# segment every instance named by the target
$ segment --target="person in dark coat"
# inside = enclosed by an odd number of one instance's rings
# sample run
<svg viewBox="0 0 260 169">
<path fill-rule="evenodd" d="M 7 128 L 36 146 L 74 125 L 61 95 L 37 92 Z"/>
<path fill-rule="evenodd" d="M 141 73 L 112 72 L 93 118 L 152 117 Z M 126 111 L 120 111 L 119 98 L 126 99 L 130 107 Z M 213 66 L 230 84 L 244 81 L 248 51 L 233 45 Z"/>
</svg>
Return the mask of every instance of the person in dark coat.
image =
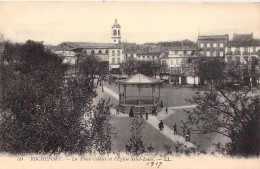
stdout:
<svg viewBox="0 0 260 169">
<path fill-rule="evenodd" d="M 146 112 L 146 120 L 148 120 L 148 112 Z"/>
<path fill-rule="evenodd" d="M 166 107 L 165 112 L 166 110 L 166 114 L 168 114 L 168 107 Z"/>
<path fill-rule="evenodd" d="M 174 131 L 174 135 L 177 135 L 177 127 L 176 122 L 173 127 Z"/>
<path fill-rule="evenodd" d="M 155 115 L 155 107 L 153 107 L 152 110 L 152 115 Z"/>
<path fill-rule="evenodd" d="M 134 117 L 133 107 L 130 108 L 129 117 Z"/>
<path fill-rule="evenodd" d="M 161 99 L 161 105 L 160 103 L 161 106 L 161 110 L 164 106 L 163 101 Z"/>
<path fill-rule="evenodd" d="M 162 121 L 162 119 L 158 125 L 160 130 L 162 131 L 164 127 L 164 125 Z"/>
</svg>

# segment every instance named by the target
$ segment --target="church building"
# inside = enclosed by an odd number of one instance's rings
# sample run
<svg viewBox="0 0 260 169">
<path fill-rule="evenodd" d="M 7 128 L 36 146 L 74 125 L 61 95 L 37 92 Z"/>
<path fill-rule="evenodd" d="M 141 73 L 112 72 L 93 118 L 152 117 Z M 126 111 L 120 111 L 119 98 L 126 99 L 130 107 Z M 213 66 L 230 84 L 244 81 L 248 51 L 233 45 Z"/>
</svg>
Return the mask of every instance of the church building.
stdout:
<svg viewBox="0 0 260 169">
<path fill-rule="evenodd" d="M 118 23 L 117 18 L 112 26 L 111 42 L 109 43 L 103 43 L 83 42 L 63 42 L 58 45 L 59 48 L 55 47 L 50 47 L 50 48 L 53 52 L 58 54 L 62 57 L 67 58 L 64 56 L 62 56 L 63 51 L 71 51 L 75 52 L 75 59 L 77 54 L 95 55 L 96 57 L 100 58 L 101 61 L 105 61 L 109 63 L 109 70 L 113 72 L 117 72 L 119 70 L 120 64 L 123 60 L 124 59 L 123 52 L 123 48 L 121 44 L 121 27 L 119 23 Z M 59 49 L 59 51 L 56 50 Z"/>
</svg>

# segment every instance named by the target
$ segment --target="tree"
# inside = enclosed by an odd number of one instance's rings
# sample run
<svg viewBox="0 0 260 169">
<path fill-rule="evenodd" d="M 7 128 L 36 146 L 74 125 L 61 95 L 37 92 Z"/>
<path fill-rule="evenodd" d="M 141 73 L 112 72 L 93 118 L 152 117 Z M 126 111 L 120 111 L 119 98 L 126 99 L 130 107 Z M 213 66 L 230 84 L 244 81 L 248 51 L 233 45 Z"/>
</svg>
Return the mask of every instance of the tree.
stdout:
<svg viewBox="0 0 260 169">
<path fill-rule="evenodd" d="M 128 140 L 129 144 L 126 145 L 126 152 L 127 152 L 134 155 L 138 155 L 142 154 L 146 152 L 145 146 L 142 139 L 142 131 L 144 127 L 144 119 L 140 117 L 134 117 L 131 123 L 132 125 L 130 131 L 130 139 Z"/>
<path fill-rule="evenodd" d="M 124 71 L 122 72 L 125 72 L 128 76 L 129 77 L 136 72 L 137 66 L 136 68 L 137 64 L 137 60 L 132 57 L 128 58 L 126 58 L 125 61 L 120 64 L 120 68 Z"/>
<path fill-rule="evenodd" d="M 193 131 L 199 134 L 204 134 L 217 133 L 227 137 L 231 139 L 231 142 L 228 147 L 227 152 L 233 155 L 242 155 L 246 156 L 251 155 L 259 155 L 259 131 L 259 118 L 260 114 L 259 109 L 259 95 L 249 95 L 250 88 L 246 87 L 241 87 L 237 89 L 234 89 L 233 85 L 228 85 L 224 79 L 233 79 L 233 73 L 239 71 L 231 69 L 233 71 L 229 73 L 229 69 L 227 69 L 220 74 L 223 78 L 219 78 L 213 79 L 212 84 L 214 86 L 214 90 L 207 92 L 196 92 L 193 98 L 187 101 L 198 105 L 197 108 L 192 111 L 187 111 L 188 115 L 189 113 L 188 121 L 183 124 L 190 127 Z M 235 84 L 236 82 L 232 83 Z"/>
<path fill-rule="evenodd" d="M 1 80 L 3 87 L 2 93 L 3 97 L 0 128 L 0 150 L 11 153 L 59 153 L 63 152 L 70 153 L 83 153 L 87 151 L 86 147 L 90 144 L 89 140 L 88 119 L 82 118 L 92 110 L 92 100 L 96 94 L 91 83 L 91 75 L 87 74 L 79 74 L 75 77 L 65 80 L 64 75 L 67 70 L 67 65 L 63 64 L 61 58 L 47 50 L 42 43 L 32 41 L 28 41 L 24 44 L 17 44 L 7 43 L 1 59 Z"/>
<path fill-rule="evenodd" d="M 101 99 L 97 105 L 93 112 L 93 116 L 91 119 L 91 140 L 90 138 L 92 145 L 90 146 L 94 147 L 92 149 L 97 151 L 101 154 L 108 153 L 112 152 L 112 135 L 115 135 L 115 133 L 113 133 L 113 127 L 110 123 L 111 115 L 110 111 L 110 107 L 113 106 L 109 103 L 110 101 L 111 100 L 106 101 L 103 99 Z"/>
<path fill-rule="evenodd" d="M 88 76 L 91 80 L 91 83 L 94 84 L 94 79 L 96 75 L 99 75 L 100 71 L 100 63 L 101 63 L 99 59 L 94 55 L 89 55 L 81 54 L 77 57 L 79 58 L 78 65 L 80 74 L 84 73 L 83 74 L 84 76 Z"/>
</svg>

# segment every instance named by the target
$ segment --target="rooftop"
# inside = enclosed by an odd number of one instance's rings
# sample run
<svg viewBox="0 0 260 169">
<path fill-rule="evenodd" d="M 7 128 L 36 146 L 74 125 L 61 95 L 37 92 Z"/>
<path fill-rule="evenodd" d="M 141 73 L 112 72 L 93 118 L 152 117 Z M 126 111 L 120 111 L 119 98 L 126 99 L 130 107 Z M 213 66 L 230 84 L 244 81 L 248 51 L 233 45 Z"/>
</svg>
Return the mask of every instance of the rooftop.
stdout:
<svg viewBox="0 0 260 169">
<path fill-rule="evenodd" d="M 151 78 L 142 74 L 137 74 L 135 75 L 134 75 L 123 81 L 121 81 L 121 83 L 128 84 L 149 84 L 160 83 L 160 80 Z"/>
<path fill-rule="evenodd" d="M 184 51 L 197 50 L 195 47 L 183 46 L 185 47 L 177 47 L 171 48 L 171 51 L 178 51 L 176 50 L 180 51 Z"/>
<path fill-rule="evenodd" d="M 224 35 L 202 35 L 198 36 L 198 40 L 202 40 L 215 39 L 228 39 L 228 35 L 226 34 Z"/>
<path fill-rule="evenodd" d="M 136 54 L 139 55 L 151 55 L 156 56 L 161 55 L 162 52 L 140 52 Z"/>
<path fill-rule="evenodd" d="M 232 41 L 249 41 L 253 40 L 253 33 L 249 34 L 234 34 L 233 37 Z"/>
<path fill-rule="evenodd" d="M 93 49 L 106 49 L 110 48 L 115 49 L 119 49 L 123 47 L 119 44 L 109 43 L 100 43 L 84 42 L 64 42 L 58 45 L 59 46 L 68 46 L 70 48 L 76 48 Z"/>
<path fill-rule="evenodd" d="M 61 46 L 45 46 L 49 49 L 55 51 L 72 51 L 72 49 L 63 47 Z"/>
<path fill-rule="evenodd" d="M 235 46 L 260 46 L 260 39 L 251 39 L 253 40 L 248 41 L 250 40 L 244 41 L 228 41 L 226 46 L 228 47 Z"/>
</svg>

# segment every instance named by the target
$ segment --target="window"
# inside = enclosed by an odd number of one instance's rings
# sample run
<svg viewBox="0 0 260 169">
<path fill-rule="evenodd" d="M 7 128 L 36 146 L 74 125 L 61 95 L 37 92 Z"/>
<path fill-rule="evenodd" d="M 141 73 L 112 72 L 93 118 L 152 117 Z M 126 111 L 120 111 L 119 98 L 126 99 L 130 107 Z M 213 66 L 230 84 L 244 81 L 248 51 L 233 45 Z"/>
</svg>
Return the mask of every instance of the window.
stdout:
<svg viewBox="0 0 260 169">
<path fill-rule="evenodd" d="M 117 58 L 117 63 L 120 64 L 120 58 Z"/>
<path fill-rule="evenodd" d="M 231 47 L 228 47 L 228 52 L 231 52 Z"/>
<path fill-rule="evenodd" d="M 102 52 L 103 51 L 99 50 L 99 54 L 102 54 Z"/>
<path fill-rule="evenodd" d="M 91 52 L 92 55 L 96 53 L 95 52 L 93 49 Z"/>
<path fill-rule="evenodd" d="M 108 54 L 108 50 L 106 50 L 105 53 Z"/>
<path fill-rule="evenodd" d="M 224 56 L 224 52 L 222 51 L 221 50 L 219 54 L 221 58 L 222 57 Z"/>
<path fill-rule="evenodd" d="M 179 67 L 176 68 L 176 73 L 179 73 Z"/>
<path fill-rule="evenodd" d="M 151 58 L 149 57 L 151 56 L 147 56 L 147 59 Z"/>
<path fill-rule="evenodd" d="M 120 56 L 120 50 L 117 51 L 117 56 Z"/>
<path fill-rule="evenodd" d="M 222 43 L 220 43 L 220 47 L 224 47 L 224 44 Z"/>
<path fill-rule="evenodd" d="M 236 56 L 235 58 L 236 62 L 240 62 L 240 56 Z"/>
<path fill-rule="evenodd" d="M 112 64 L 115 64 L 115 58 L 112 58 Z"/>
<path fill-rule="evenodd" d="M 176 59 L 176 63 L 178 66 L 179 62 L 179 59 Z"/>
<path fill-rule="evenodd" d="M 115 56 L 115 52 L 113 50 L 112 52 L 112 56 Z"/>
<path fill-rule="evenodd" d="M 207 51 L 206 54 L 206 56 L 210 56 L 210 51 Z"/>
<path fill-rule="evenodd" d="M 200 43 L 200 47 L 203 48 L 204 46 L 204 44 L 202 43 Z"/>
<path fill-rule="evenodd" d="M 120 37 L 120 30 L 118 30 L 118 34 Z"/>
<path fill-rule="evenodd" d="M 145 59 L 145 56 L 143 56 L 143 59 Z"/>
<path fill-rule="evenodd" d="M 115 28 L 113 31 L 113 35 L 117 35 L 117 32 Z"/>
<path fill-rule="evenodd" d="M 210 48 L 210 43 L 207 43 L 207 48 Z"/>
<path fill-rule="evenodd" d="M 244 47 L 244 52 L 248 52 L 248 47 Z"/>
<path fill-rule="evenodd" d="M 178 54 L 178 51 L 175 51 L 175 54 Z"/>
<path fill-rule="evenodd" d="M 254 45 L 253 50 L 253 52 L 256 52 L 256 47 Z"/>
<path fill-rule="evenodd" d="M 184 55 L 188 54 L 187 53 L 187 51 L 184 51 Z"/>
<path fill-rule="evenodd" d="M 213 51 L 213 56 L 216 57 L 217 53 L 216 51 Z"/>
<path fill-rule="evenodd" d="M 173 65 L 173 59 L 169 60 L 171 61 L 171 65 Z"/>
<path fill-rule="evenodd" d="M 213 43 L 213 47 L 217 48 L 215 47 L 217 47 L 217 43 Z"/>
<path fill-rule="evenodd" d="M 154 59 L 155 59 L 154 55 L 153 58 Z"/>
</svg>

